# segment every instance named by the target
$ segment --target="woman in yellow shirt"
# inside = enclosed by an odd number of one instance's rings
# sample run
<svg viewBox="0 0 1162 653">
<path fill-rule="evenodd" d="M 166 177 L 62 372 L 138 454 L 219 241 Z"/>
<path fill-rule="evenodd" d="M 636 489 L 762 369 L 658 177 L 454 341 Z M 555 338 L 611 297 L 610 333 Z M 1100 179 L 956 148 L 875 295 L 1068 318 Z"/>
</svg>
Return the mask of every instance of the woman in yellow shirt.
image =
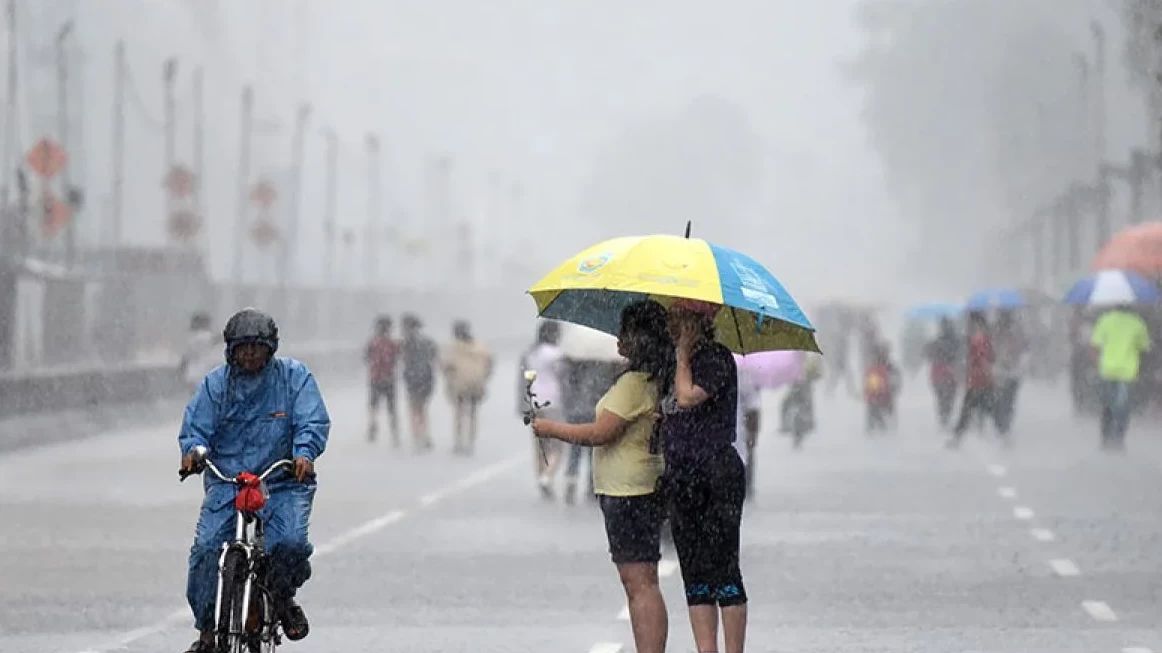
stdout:
<svg viewBox="0 0 1162 653">
<path fill-rule="evenodd" d="M 636 650 L 640 653 L 662 653 L 665 649 L 668 626 L 667 613 L 658 583 L 657 564 L 660 559 L 660 534 L 665 508 L 655 488 L 664 466 L 653 432 L 660 398 L 667 393 L 674 373 L 674 347 L 667 331 L 667 313 L 659 303 L 647 300 L 632 304 L 623 310 L 617 350 L 628 362 L 628 367 L 597 405 L 595 423 L 571 424 L 538 418 L 532 424 L 536 436 L 594 447 L 592 468 L 594 487 L 603 513 L 611 557 L 616 566 L 627 597 Z"/>
</svg>

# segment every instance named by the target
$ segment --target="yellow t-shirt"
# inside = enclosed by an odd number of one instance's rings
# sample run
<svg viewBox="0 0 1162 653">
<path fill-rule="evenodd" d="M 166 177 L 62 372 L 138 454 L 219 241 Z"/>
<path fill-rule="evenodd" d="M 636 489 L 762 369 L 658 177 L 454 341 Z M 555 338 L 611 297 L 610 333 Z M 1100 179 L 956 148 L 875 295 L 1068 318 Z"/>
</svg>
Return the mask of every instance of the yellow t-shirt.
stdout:
<svg viewBox="0 0 1162 653">
<path fill-rule="evenodd" d="M 1100 317 L 1094 327 L 1091 340 L 1093 346 L 1100 348 L 1100 375 L 1103 380 L 1113 381 L 1132 382 L 1138 380 L 1140 369 L 1140 360 L 1142 353 L 1150 350 L 1150 340 L 1147 326 L 1140 317 L 1127 311 L 1111 310 Z"/>
<path fill-rule="evenodd" d="M 647 374 L 640 372 L 624 373 L 596 405 L 596 413 L 599 417 L 603 411 L 608 411 L 629 422 L 623 435 L 613 443 L 594 448 L 592 468 L 595 493 L 607 496 L 638 496 L 652 493 L 664 467 L 662 455 L 649 453 L 649 443 L 658 407 L 658 387 L 648 380 Z"/>
</svg>

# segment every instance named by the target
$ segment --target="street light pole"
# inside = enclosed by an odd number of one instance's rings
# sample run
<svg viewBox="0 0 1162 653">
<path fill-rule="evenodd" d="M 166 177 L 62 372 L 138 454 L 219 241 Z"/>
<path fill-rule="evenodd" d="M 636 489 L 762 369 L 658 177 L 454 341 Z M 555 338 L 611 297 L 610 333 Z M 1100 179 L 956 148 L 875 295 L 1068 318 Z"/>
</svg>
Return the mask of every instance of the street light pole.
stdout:
<svg viewBox="0 0 1162 653">
<path fill-rule="evenodd" d="M 114 52 L 114 79 L 112 141 L 111 153 L 112 157 L 111 164 L 112 185 L 111 192 L 111 228 L 110 239 L 113 250 L 121 246 L 123 223 L 124 154 L 125 146 L 125 113 L 124 109 L 125 89 L 126 49 L 124 40 L 118 40 Z"/>
<path fill-rule="evenodd" d="M 378 273 L 379 268 L 376 254 L 383 245 L 380 242 L 382 215 L 380 165 L 380 141 L 374 133 L 368 133 L 366 137 L 366 146 L 368 161 L 368 209 L 366 226 L 365 261 L 365 268 L 368 286 L 373 288 L 379 284 Z"/>
<path fill-rule="evenodd" d="M 303 163 L 306 127 L 311 113 L 311 105 L 304 103 L 299 106 L 292 146 L 292 192 L 288 208 L 287 232 L 283 242 L 283 254 L 280 265 L 280 275 L 279 286 L 285 289 L 290 283 L 292 275 L 297 274 L 297 254 L 300 211 L 302 190 Z"/>
<path fill-rule="evenodd" d="M 237 209 L 233 234 L 233 282 L 240 286 L 243 281 L 243 242 L 246 237 L 245 229 L 248 214 L 251 135 L 253 126 L 253 107 L 254 95 L 252 86 L 248 85 L 242 90 L 240 133 L 239 141 L 240 145 L 239 157 Z"/>
<path fill-rule="evenodd" d="M 174 93 L 174 87 L 177 71 L 177 59 L 171 56 L 163 63 L 164 104 L 164 143 L 165 169 L 164 176 L 167 180 L 175 170 L 176 164 L 176 147 L 175 143 L 176 133 L 176 111 Z M 174 207 L 174 192 L 170 190 L 165 195 L 165 214 L 168 220 L 173 215 Z M 175 238 L 171 232 L 171 239 Z"/>
<path fill-rule="evenodd" d="M 70 19 L 61 27 L 56 37 L 57 80 L 58 84 L 58 125 L 60 146 L 65 152 L 69 152 L 69 116 L 67 86 L 68 88 L 68 64 L 65 44 L 73 28 L 73 23 Z M 75 208 L 72 204 L 72 191 L 70 181 L 70 167 L 67 163 L 61 171 L 63 201 L 70 207 L 70 216 L 65 232 L 66 262 L 68 267 L 72 268 L 76 261 L 76 223 Z"/>
<path fill-rule="evenodd" d="M 326 288 L 330 289 L 335 281 L 334 269 L 335 257 L 335 247 L 337 235 L 336 215 L 337 195 L 337 179 L 338 147 L 337 136 L 333 129 L 328 128 L 325 132 L 327 144 L 326 176 L 324 225 L 325 233 L 325 244 L 324 279 Z"/>
</svg>

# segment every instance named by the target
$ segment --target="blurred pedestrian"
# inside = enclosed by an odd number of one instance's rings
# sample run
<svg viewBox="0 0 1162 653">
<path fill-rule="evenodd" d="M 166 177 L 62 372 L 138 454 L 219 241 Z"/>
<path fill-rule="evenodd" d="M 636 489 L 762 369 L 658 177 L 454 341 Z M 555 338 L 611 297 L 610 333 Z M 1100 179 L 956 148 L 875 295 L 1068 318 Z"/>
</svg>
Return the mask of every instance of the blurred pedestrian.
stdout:
<svg viewBox="0 0 1162 653">
<path fill-rule="evenodd" d="M 737 367 L 738 397 L 736 413 L 736 437 L 734 445 L 746 469 L 746 497 L 753 498 L 754 480 L 754 454 L 761 425 L 761 412 L 762 392 L 752 367 Z"/>
<path fill-rule="evenodd" d="M 1007 309 L 999 314 L 994 337 L 994 345 L 996 349 L 996 358 L 994 366 L 995 386 L 994 411 L 994 419 L 999 436 L 1006 444 L 1010 443 L 1010 432 L 1015 413 L 1015 409 L 1019 387 L 1027 368 L 1029 355 L 1029 343 L 1013 311 Z"/>
<path fill-rule="evenodd" d="M 522 414 L 529 408 L 526 404 L 524 371 L 533 370 L 537 376 L 529 388 L 539 403 L 545 405 L 540 414 L 547 420 L 560 421 L 564 413 L 563 385 L 566 372 L 564 354 L 559 344 L 561 332 L 560 323 L 546 320 L 538 326 L 536 340 L 531 348 L 523 355 L 520 367 L 521 377 L 518 397 L 522 398 L 517 411 Z M 553 480 L 560 465 L 562 442 L 553 439 L 546 440 L 533 438 L 534 471 L 536 480 L 543 496 L 548 499 L 553 497 Z"/>
<path fill-rule="evenodd" d="M 1128 306 L 1118 306 L 1102 314 L 1094 325 L 1091 342 L 1100 354 L 1099 371 L 1102 387 L 1101 439 L 1102 447 L 1108 449 L 1124 449 L 1124 442 L 1130 416 L 1132 389 L 1139 379 L 1142 355 L 1151 349 L 1151 342 L 1145 321 Z"/>
<path fill-rule="evenodd" d="M 901 374 L 890 358 L 890 350 L 886 344 L 881 342 L 872 349 L 865 374 L 865 393 L 866 415 L 865 428 L 868 433 L 887 430 L 890 420 L 895 418 L 895 399 Z"/>
<path fill-rule="evenodd" d="M 418 453 L 432 449 L 432 442 L 429 430 L 428 407 L 434 389 L 435 377 L 434 367 L 436 363 L 438 352 L 436 345 L 422 330 L 422 323 L 418 317 L 413 314 L 408 314 L 403 317 L 404 336 L 401 346 L 402 374 L 408 398 L 409 410 L 414 445 Z"/>
<path fill-rule="evenodd" d="M 597 420 L 583 424 L 571 424 L 537 417 L 533 425 L 537 436 L 594 448 L 592 476 L 603 514 L 611 557 L 616 566 L 627 598 L 636 649 L 639 653 L 663 653 L 667 641 L 668 617 L 658 580 L 657 564 L 660 559 L 660 542 L 664 503 L 656 488 L 665 464 L 653 440 L 660 396 L 667 392 L 674 372 L 673 345 L 667 332 L 665 308 L 650 299 L 626 307 L 622 312 L 618 351 L 629 361 L 626 369 L 596 406 Z"/>
<path fill-rule="evenodd" d="M 190 391 L 195 390 L 201 382 L 213 369 L 222 364 L 223 341 L 219 335 L 212 330 L 210 316 L 202 311 L 191 315 L 189 336 L 179 363 L 179 373 Z"/>
<path fill-rule="evenodd" d="M 453 453 L 463 455 L 471 455 L 474 451 L 478 428 L 478 407 L 485 396 L 487 384 L 493 369 L 493 357 L 489 350 L 473 337 L 469 323 L 461 320 L 453 324 L 453 341 L 444 349 L 441 364 L 446 380 L 448 393 L 454 408 L 454 438 Z"/>
<path fill-rule="evenodd" d="M 963 346 L 952 320 L 946 317 L 941 319 L 938 334 L 925 348 L 925 355 L 929 363 L 929 379 L 936 401 L 938 419 L 941 427 L 948 427 L 954 409 L 958 383 L 957 371 Z"/>
<path fill-rule="evenodd" d="M 738 392 L 736 364 L 730 350 L 714 340 L 714 320 L 719 307 L 702 302 L 681 299 L 670 308 L 670 333 L 676 344 L 676 371 L 671 395 L 663 403 L 662 435 L 666 465 L 663 485 L 670 501 L 671 528 L 681 568 L 694 639 L 699 651 L 718 651 L 718 625 L 721 616 L 726 653 L 743 652 L 747 619 L 747 599 L 739 564 L 741 518 L 746 491 L 745 468 L 735 448 Z"/>
<path fill-rule="evenodd" d="M 400 344 L 392 336 L 393 321 L 388 315 L 377 317 L 375 324 L 375 331 L 365 350 L 365 359 L 368 369 L 369 420 L 367 437 L 369 442 L 375 441 L 377 434 L 377 411 L 381 400 L 386 406 L 393 447 L 397 448 L 401 445 L 397 412 L 397 373 L 396 369 L 400 353 Z"/>
<path fill-rule="evenodd" d="M 951 449 L 959 446 L 966 431 L 974 417 L 983 419 L 985 416 L 994 415 L 994 388 L 993 365 L 996 358 L 986 316 L 983 312 L 976 311 L 969 313 L 969 331 L 967 345 L 967 360 L 966 389 L 959 417 L 952 437 L 947 443 Z"/>
</svg>

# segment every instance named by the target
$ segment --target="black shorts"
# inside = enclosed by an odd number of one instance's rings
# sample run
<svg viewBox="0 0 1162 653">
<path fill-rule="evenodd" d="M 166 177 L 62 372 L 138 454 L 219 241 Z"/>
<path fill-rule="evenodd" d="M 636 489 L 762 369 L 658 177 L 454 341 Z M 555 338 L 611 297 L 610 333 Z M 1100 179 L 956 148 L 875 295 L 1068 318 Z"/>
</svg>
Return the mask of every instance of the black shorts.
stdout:
<svg viewBox="0 0 1162 653">
<path fill-rule="evenodd" d="M 392 382 L 384 383 L 373 383 L 369 385 L 369 390 L 368 395 L 370 407 L 374 408 L 378 406 L 381 400 L 386 402 L 390 410 L 394 410 L 396 403 L 397 395 L 396 384 Z"/>
<path fill-rule="evenodd" d="M 726 447 L 694 469 L 682 470 L 667 477 L 665 485 L 671 512 L 671 528 L 685 587 L 688 605 L 711 605 L 728 606 L 745 604 L 747 599 L 739 564 L 741 518 L 746 490 L 745 469 L 739 456 L 733 447 Z"/>
<path fill-rule="evenodd" d="M 635 563 L 656 563 L 661 559 L 660 546 L 661 526 L 664 514 L 664 506 L 658 494 L 652 493 L 646 495 L 623 497 L 600 495 L 599 502 L 603 513 L 611 557 L 614 564 Z"/>
</svg>

